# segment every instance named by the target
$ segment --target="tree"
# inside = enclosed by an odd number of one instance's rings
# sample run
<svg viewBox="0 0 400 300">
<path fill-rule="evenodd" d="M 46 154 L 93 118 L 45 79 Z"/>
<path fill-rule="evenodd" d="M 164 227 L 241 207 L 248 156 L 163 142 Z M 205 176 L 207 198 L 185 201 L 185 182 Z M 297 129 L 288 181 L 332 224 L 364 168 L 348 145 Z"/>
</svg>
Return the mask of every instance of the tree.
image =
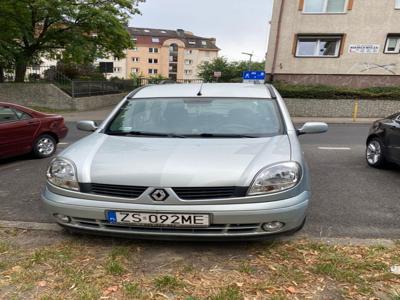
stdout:
<svg viewBox="0 0 400 300">
<path fill-rule="evenodd" d="M 40 57 L 46 56 L 76 63 L 90 63 L 97 57 L 103 57 L 111 55 L 118 57 L 124 57 L 124 50 L 133 47 L 133 42 L 126 28 L 129 18 L 139 13 L 137 5 L 145 0 L 14 0 L 0 0 L 0 65 L 4 66 L 4 61 L 12 61 L 15 67 L 15 81 L 20 82 L 24 81 L 27 65 L 40 61 Z"/>
<path fill-rule="evenodd" d="M 224 57 L 218 57 L 210 62 L 206 62 L 202 63 L 199 67 L 199 71 L 198 76 L 202 79 L 207 82 L 211 82 L 216 80 L 214 76 L 214 72 L 217 71 L 222 73 L 222 77 L 217 80 L 220 82 L 242 82 L 242 72 L 250 69 L 253 70 L 264 70 L 265 62 L 252 62 L 249 67 L 249 62 L 243 61 L 236 61 L 230 62 Z"/>
<path fill-rule="evenodd" d="M 202 79 L 207 82 L 211 82 L 215 80 L 214 72 L 221 72 L 223 76 L 217 80 L 224 82 L 230 82 L 233 78 L 238 77 L 234 65 L 228 61 L 225 57 L 218 57 L 210 62 L 205 62 L 200 65 L 199 68 L 198 76 Z"/>
</svg>

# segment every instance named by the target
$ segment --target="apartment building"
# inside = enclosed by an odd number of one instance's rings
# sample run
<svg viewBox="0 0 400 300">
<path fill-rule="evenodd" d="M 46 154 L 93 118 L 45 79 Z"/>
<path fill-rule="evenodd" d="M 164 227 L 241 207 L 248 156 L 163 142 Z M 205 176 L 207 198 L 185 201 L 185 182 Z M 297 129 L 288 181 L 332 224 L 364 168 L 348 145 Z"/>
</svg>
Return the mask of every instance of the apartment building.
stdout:
<svg viewBox="0 0 400 300">
<path fill-rule="evenodd" d="M 146 78 L 157 75 L 161 75 L 172 80 L 192 80 L 198 78 L 198 66 L 205 61 L 210 61 L 217 57 L 220 49 L 216 45 L 216 39 L 197 36 L 190 32 L 181 29 L 173 30 L 129 27 L 128 30 L 135 44 L 135 48 L 126 50 L 126 57 L 122 59 L 114 58 L 98 60 L 98 63 L 113 62 L 112 73 L 107 73 L 107 77 L 129 78 L 132 73 Z"/>
<path fill-rule="evenodd" d="M 266 64 L 266 71 L 275 80 L 301 84 L 322 84 L 359 87 L 400 85 L 400 0 L 275 0 L 274 5 Z"/>
</svg>

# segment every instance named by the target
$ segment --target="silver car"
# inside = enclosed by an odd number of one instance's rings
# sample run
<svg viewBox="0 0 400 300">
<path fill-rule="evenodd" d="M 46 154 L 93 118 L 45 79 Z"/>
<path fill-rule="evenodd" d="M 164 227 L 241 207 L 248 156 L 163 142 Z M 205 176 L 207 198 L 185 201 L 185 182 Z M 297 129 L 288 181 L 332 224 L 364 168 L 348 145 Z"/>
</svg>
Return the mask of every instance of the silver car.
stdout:
<svg viewBox="0 0 400 300">
<path fill-rule="evenodd" d="M 223 238 L 257 238 L 295 232 L 304 226 L 310 195 L 309 174 L 298 139 L 301 134 L 326 132 L 328 127 L 325 123 L 306 123 L 301 129 L 295 129 L 283 100 L 275 88 L 269 85 L 257 84 L 168 84 L 150 86 L 136 90 L 126 97 L 99 127 L 92 121 L 78 122 L 78 129 L 94 132 L 72 145 L 52 160 L 47 172 L 47 184 L 42 194 L 42 198 L 48 210 L 58 223 L 68 229 L 98 233 L 159 238 L 165 237 L 172 238 L 216 239 Z"/>
</svg>

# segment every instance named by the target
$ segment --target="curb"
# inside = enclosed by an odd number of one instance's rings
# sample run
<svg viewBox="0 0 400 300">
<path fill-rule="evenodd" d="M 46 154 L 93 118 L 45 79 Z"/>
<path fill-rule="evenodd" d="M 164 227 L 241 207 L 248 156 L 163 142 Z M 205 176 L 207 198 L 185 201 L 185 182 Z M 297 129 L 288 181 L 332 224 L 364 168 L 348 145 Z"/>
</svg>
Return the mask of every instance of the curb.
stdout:
<svg viewBox="0 0 400 300">
<path fill-rule="evenodd" d="M 383 246 L 388 248 L 392 248 L 396 246 L 396 240 L 384 239 L 368 239 L 354 238 L 314 237 L 307 234 L 296 234 L 292 236 L 284 236 L 275 240 L 277 241 L 288 242 L 301 240 L 306 239 L 317 242 L 330 245 L 353 246 Z M 62 232 L 63 230 L 60 226 L 54 223 L 21 222 L 19 221 L 4 221 L 0 220 L 0 228 L 18 229 L 25 230 L 34 230 L 56 232 Z"/>
</svg>

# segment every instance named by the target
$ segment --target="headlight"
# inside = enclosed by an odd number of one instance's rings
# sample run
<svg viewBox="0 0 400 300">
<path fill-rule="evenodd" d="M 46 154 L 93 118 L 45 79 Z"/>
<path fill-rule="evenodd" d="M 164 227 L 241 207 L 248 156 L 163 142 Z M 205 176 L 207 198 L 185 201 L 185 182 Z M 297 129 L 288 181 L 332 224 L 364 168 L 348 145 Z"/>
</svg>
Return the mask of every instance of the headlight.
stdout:
<svg viewBox="0 0 400 300">
<path fill-rule="evenodd" d="M 295 162 L 284 162 L 264 168 L 257 174 L 248 192 L 248 195 L 257 195 L 274 193 L 283 191 L 291 188 L 297 185 L 301 178 L 302 174 L 301 166 Z"/>
<path fill-rule="evenodd" d="M 49 182 L 56 186 L 66 189 L 77 191 L 79 191 L 79 186 L 76 174 L 76 170 L 74 165 L 71 161 L 61 158 L 55 158 L 50 164 L 47 173 L 47 178 Z"/>
</svg>

